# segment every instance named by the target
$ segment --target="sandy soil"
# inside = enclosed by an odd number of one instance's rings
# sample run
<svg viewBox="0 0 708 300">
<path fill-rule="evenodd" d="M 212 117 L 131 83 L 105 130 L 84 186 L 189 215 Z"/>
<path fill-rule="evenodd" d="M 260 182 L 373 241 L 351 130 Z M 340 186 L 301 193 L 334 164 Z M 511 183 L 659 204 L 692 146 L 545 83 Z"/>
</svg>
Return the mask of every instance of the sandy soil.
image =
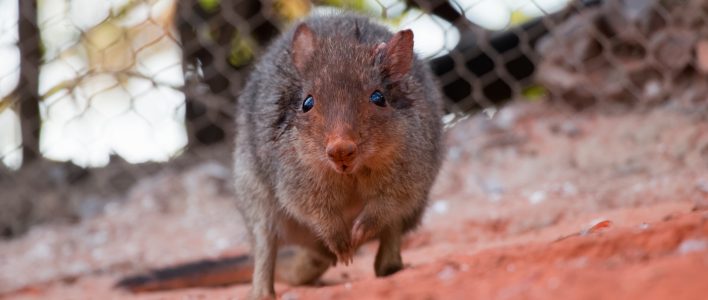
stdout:
<svg viewBox="0 0 708 300">
<path fill-rule="evenodd" d="M 462 121 L 447 132 L 448 158 L 432 195 L 430 208 L 420 229 L 406 237 L 403 256 L 407 268 L 388 278 L 374 278 L 372 267 L 376 244 L 368 244 L 357 252 L 353 266 L 338 266 L 328 271 L 315 287 L 276 286 L 281 299 L 705 299 L 708 289 L 708 120 L 695 113 L 669 108 L 627 113 L 571 112 L 539 103 L 515 103 L 504 108 L 491 119 L 481 115 Z M 234 212 L 228 189 L 228 168 L 214 163 L 206 163 L 185 172 L 163 172 L 133 188 L 122 202 L 109 204 L 101 216 L 73 225 L 40 225 L 21 238 L 0 243 L 0 299 L 242 299 L 248 290 L 248 285 L 135 294 L 112 288 L 120 276 L 205 258 L 217 258 L 246 253 L 244 230 Z"/>
</svg>

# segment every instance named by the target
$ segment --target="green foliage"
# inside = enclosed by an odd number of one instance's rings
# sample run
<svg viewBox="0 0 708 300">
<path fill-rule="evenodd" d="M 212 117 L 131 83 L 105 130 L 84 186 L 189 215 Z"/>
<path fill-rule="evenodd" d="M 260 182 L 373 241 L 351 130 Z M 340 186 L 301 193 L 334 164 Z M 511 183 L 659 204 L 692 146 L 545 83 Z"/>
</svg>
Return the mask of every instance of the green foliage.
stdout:
<svg viewBox="0 0 708 300">
<path fill-rule="evenodd" d="M 518 10 L 514 10 L 511 14 L 510 19 L 510 23 L 512 26 L 521 24 L 525 23 L 531 19 L 531 17 Z"/>
<path fill-rule="evenodd" d="M 3 112 L 4 110 L 9 108 L 15 105 L 17 99 L 13 93 L 11 93 L 5 97 L 0 99 L 0 112 Z"/>
<path fill-rule="evenodd" d="M 545 95 L 546 97 L 547 92 L 546 88 L 540 85 L 532 85 L 527 87 L 522 91 L 522 96 L 529 101 L 538 101 L 544 97 Z"/>
<path fill-rule="evenodd" d="M 343 8 L 360 12 L 370 12 L 371 9 L 367 5 L 365 1 L 361 0 L 323 0 L 318 3 L 319 4 L 336 7 Z"/>
<path fill-rule="evenodd" d="M 219 8 L 220 4 L 220 0 L 198 0 L 198 3 L 203 10 L 210 13 L 215 11 Z"/>
<path fill-rule="evenodd" d="M 231 42 L 231 46 L 229 55 L 228 60 L 229 64 L 237 68 L 243 67 L 248 64 L 253 60 L 254 56 L 254 43 L 252 40 L 237 33 L 236 33 L 233 38 Z"/>
</svg>

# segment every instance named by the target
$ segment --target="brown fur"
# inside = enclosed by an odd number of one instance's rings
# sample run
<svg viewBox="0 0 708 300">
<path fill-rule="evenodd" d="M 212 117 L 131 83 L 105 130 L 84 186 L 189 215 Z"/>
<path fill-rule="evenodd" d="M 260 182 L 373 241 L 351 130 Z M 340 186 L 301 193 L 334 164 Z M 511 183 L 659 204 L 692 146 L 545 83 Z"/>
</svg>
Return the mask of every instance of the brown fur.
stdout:
<svg viewBox="0 0 708 300">
<path fill-rule="evenodd" d="M 254 259 L 253 287 L 251 293 L 253 299 L 274 297 L 273 283 L 277 266 L 286 265 L 276 254 L 285 245 L 296 245 L 297 259 L 288 263 L 294 270 L 277 272 L 290 274 L 287 280 L 293 283 L 306 283 L 322 274 L 329 266 L 338 262 L 350 263 L 355 250 L 367 240 L 380 239 L 380 245 L 374 268 L 377 276 L 385 276 L 401 269 L 400 243 L 402 234 L 414 228 L 420 220 L 441 161 L 441 98 L 428 70 L 413 54 L 413 33 L 408 30 L 392 35 L 385 28 L 355 14 L 329 17 L 311 17 L 275 41 L 258 64 L 238 101 L 235 161 L 235 177 L 238 207 L 251 234 Z M 374 91 L 380 91 L 386 98 L 386 106 L 376 105 L 368 100 Z M 303 100 L 312 95 L 315 105 L 308 112 L 302 110 Z"/>
</svg>

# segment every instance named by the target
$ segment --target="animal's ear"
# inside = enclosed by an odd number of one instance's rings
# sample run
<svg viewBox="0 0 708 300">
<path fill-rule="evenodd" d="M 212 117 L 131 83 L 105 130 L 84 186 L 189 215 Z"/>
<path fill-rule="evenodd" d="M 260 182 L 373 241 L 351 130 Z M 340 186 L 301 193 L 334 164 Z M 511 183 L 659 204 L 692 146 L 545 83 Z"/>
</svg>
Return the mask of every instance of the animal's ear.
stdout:
<svg viewBox="0 0 708 300">
<path fill-rule="evenodd" d="M 317 41 L 315 33 L 304 23 L 301 23 L 295 30 L 291 46 L 292 52 L 292 60 L 295 66 L 300 73 L 303 74 L 307 65 L 310 61 L 317 46 Z"/>
<path fill-rule="evenodd" d="M 410 29 L 397 32 L 388 42 L 379 44 L 375 49 L 376 57 L 376 61 L 380 66 L 384 74 L 394 81 L 400 80 L 410 71 L 413 61 L 413 33 Z"/>
</svg>

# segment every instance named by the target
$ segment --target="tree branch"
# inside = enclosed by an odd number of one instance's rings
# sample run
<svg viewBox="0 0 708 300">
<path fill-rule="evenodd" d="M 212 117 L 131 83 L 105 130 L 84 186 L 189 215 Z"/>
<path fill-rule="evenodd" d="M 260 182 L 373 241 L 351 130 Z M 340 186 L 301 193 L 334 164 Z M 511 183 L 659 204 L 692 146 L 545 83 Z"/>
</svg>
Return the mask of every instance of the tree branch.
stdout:
<svg viewBox="0 0 708 300">
<path fill-rule="evenodd" d="M 19 97 L 19 109 L 21 124 L 23 156 L 23 165 L 26 165 L 40 157 L 39 142 L 41 119 L 39 113 L 39 102 L 38 89 L 39 67 L 41 58 L 40 47 L 40 37 L 37 25 L 37 0 L 17 0 L 19 4 L 19 43 L 18 47 L 20 51 L 20 75 L 19 82 L 14 93 Z"/>
</svg>

